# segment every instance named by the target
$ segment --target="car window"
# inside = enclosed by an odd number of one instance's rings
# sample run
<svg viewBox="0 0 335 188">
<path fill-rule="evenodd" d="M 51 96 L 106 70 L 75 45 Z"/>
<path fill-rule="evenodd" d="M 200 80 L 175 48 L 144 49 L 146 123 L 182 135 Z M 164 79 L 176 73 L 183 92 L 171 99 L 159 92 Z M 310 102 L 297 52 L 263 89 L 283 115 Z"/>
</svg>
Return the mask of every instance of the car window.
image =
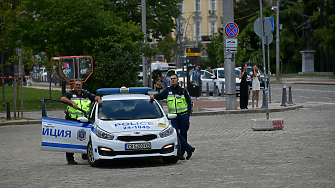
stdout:
<svg viewBox="0 0 335 188">
<path fill-rule="evenodd" d="M 183 77 L 183 71 L 177 71 L 177 76 L 180 77 L 178 78 Z M 185 70 L 184 73 L 185 77 L 187 74 Z"/>
<path fill-rule="evenodd" d="M 155 102 L 151 104 L 150 105 L 149 100 L 137 100 L 133 99 L 135 100 L 130 100 L 106 101 L 101 105 L 99 105 L 98 116 L 99 119 L 104 120 L 114 120 L 147 119 L 152 119 L 159 118 L 163 117 L 163 114 L 159 107 L 157 103 Z"/>
<path fill-rule="evenodd" d="M 236 70 L 235 68 L 235 77 L 238 78 L 239 78 L 239 76 L 240 70 Z"/>
<path fill-rule="evenodd" d="M 210 72 L 205 72 L 204 70 L 204 73 L 202 77 L 204 79 L 211 79 L 212 74 L 208 73 Z"/>
<path fill-rule="evenodd" d="M 218 70 L 218 77 L 220 78 L 224 78 L 224 70 Z"/>
</svg>

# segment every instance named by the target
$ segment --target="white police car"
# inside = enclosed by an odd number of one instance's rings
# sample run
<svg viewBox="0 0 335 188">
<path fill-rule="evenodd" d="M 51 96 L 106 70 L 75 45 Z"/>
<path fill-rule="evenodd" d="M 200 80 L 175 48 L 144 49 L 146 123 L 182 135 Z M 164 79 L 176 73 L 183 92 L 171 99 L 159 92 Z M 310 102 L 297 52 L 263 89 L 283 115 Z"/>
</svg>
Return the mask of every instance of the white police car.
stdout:
<svg viewBox="0 0 335 188">
<path fill-rule="evenodd" d="M 52 99 L 42 99 L 42 140 L 41 149 L 48 151 L 69 152 L 87 154 L 87 158 L 91 166 L 99 166 L 103 160 L 113 159 L 136 158 L 143 158 L 148 157 L 161 158 L 166 163 L 177 163 L 180 153 L 180 146 L 176 131 L 169 122 L 168 118 L 172 119 L 177 116 L 173 114 L 165 115 L 164 111 L 157 101 L 150 101 L 150 96 L 143 94 L 126 94 L 129 93 L 141 93 L 150 91 L 150 88 L 122 88 L 99 89 L 97 92 L 102 95 L 103 104 L 99 106 L 96 102 L 90 105 L 89 118 L 81 117 L 74 121 L 68 120 L 57 117 L 47 116 L 46 101 L 51 101 L 61 103 L 61 101 Z M 119 94 L 108 95 L 112 93 L 117 93 Z"/>
</svg>

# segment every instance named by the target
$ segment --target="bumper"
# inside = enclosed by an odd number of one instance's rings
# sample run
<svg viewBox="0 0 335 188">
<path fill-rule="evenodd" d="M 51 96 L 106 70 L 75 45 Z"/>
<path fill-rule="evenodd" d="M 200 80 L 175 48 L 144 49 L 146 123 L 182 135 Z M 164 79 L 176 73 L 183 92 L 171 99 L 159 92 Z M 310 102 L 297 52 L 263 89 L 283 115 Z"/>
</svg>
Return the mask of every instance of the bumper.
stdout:
<svg viewBox="0 0 335 188">
<path fill-rule="evenodd" d="M 127 142 L 116 140 L 110 140 L 102 139 L 98 137 L 92 133 L 91 136 L 92 144 L 94 152 L 94 158 L 97 160 L 123 159 L 136 158 L 161 157 L 177 156 L 177 152 L 178 144 L 176 130 L 173 134 L 167 137 L 163 138 L 157 138 L 153 140 L 147 141 L 143 141 Z M 125 144 L 138 143 L 148 143 L 148 141 L 151 145 L 151 149 L 131 150 L 125 150 Z M 168 146 L 167 149 L 163 147 Z"/>
</svg>

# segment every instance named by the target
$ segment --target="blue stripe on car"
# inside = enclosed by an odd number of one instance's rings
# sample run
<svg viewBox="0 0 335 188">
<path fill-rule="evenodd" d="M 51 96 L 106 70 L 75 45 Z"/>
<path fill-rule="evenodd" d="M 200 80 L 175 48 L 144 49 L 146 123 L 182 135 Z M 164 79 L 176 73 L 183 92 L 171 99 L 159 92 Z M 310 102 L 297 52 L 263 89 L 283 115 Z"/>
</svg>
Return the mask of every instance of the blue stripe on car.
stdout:
<svg viewBox="0 0 335 188">
<path fill-rule="evenodd" d="M 87 148 L 87 146 L 81 145 L 64 144 L 58 143 L 42 142 L 41 146 L 54 147 L 66 148 L 73 149 L 81 149 L 86 150 Z"/>
</svg>

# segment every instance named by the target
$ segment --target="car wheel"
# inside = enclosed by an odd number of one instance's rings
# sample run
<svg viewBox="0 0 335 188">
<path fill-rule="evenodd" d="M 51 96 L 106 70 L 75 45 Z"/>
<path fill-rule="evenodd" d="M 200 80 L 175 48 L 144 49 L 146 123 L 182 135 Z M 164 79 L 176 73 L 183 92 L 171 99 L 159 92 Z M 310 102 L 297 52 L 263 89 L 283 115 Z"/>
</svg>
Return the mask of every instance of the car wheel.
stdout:
<svg viewBox="0 0 335 188">
<path fill-rule="evenodd" d="M 101 162 L 100 161 L 95 159 L 94 157 L 94 153 L 92 143 L 92 141 L 90 140 L 87 147 L 87 158 L 89 163 L 91 167 L 97 167 L 101 165 Z"/>
<path fill-rule="evenodd" d="M 181 155 L 181 145 L 178 137 L 178 143 L 177 156 L 167 157 L 163 157 L 162 159 L 164 163 L 168 164 L 172 164 L 176 163 L 179 159 Z"/>
<path fill-rule="evenodd" d="M 87 154 L 82 153 L 81 156 L 83 160 L 86 160 L 87 158 Z"/>
</svg>

